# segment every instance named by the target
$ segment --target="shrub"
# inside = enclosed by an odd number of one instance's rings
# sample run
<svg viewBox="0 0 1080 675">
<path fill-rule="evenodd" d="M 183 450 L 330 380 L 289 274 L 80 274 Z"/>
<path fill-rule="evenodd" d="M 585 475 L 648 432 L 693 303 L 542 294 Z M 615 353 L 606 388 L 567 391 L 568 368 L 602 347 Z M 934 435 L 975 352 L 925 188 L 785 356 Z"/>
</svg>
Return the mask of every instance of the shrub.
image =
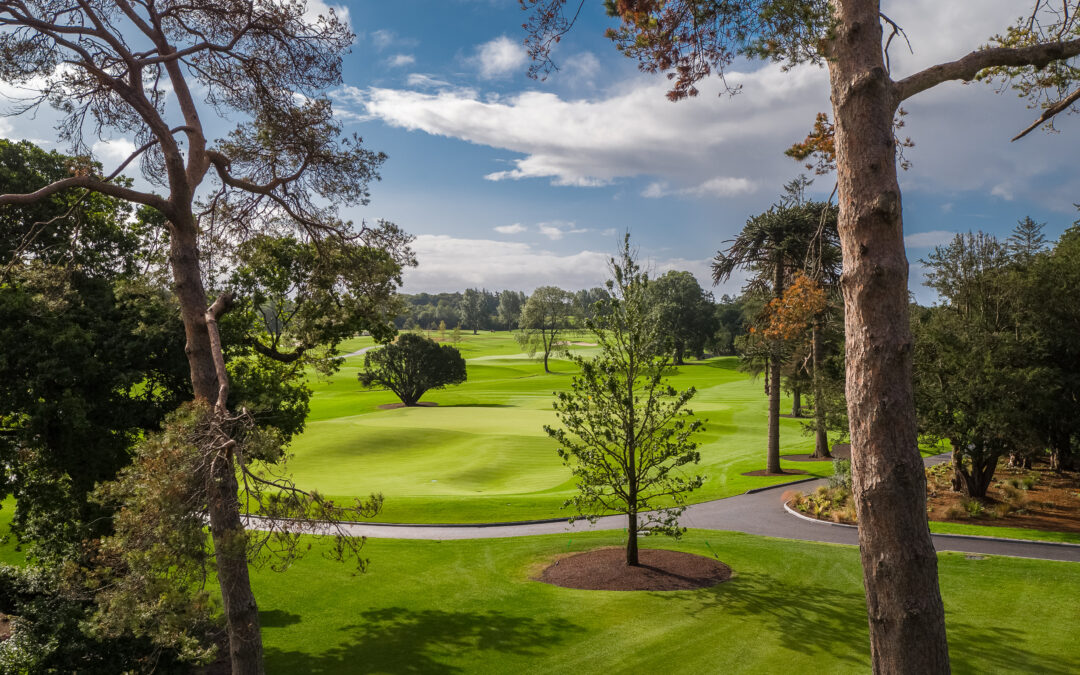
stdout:
<svg viewBox="0 0 1080 675">
<path fill-rule="evenodd" d="M 851 472 L 851 464 L 850 460 L 838 458 L 833 460 L 833 473 L 828 479 L 829 488 L 844 488 L 850 490 L 852 485 Z"/>
<path fill-rule="evenodd" d="M 964 501 L 963 507 L 970 517 L 977 517 L 983 514 L 984 508 L 983 504 L 979 501 L 975 499 Z"/>
</svg>

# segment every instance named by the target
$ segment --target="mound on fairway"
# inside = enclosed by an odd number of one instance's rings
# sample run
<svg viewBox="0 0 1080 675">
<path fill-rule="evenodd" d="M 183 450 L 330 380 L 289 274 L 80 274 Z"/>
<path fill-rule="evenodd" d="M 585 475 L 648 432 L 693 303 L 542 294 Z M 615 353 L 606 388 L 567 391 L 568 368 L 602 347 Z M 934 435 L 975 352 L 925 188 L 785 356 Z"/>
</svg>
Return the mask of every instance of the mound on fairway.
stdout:
<svg viewBox="0 0 1080 675">
<path fill-rule="evenodd" d="M 707 588 L 730 579 L 732 574 L 731 568 L 717 560 L 689 553 L 659 549 L 643 549 L 639 551 L 639 566 L 626 565 L 625 549 L 620 547 L 598 549 L 561 558 L 550 565 L 537 577 L 538 581 L 568 588 L 587 590 L 632 591 L 674 591 Z"/>
<path fill-rule="evenodd" d="M 348 357 L 341 371 L 328 380 L 312 379 L 312 408 L 305 433 L 294 439 L 289 467 L 298 485 L 344 503 L 379 491 L 386 499 L 380 521 L 406 523 L 464 523 L 522 521 L 573 516 L 561 506 L 575 490 L 570 473 L 557 456 L 556 445 L 544 432 L 542 426 L 559 424 L 552 409 L 553 392 L 567 389 L 575 366 L 567 360 L 551 359 L 552 373 L 545 373 L 542 364 L 522 353 L 512 335 L 504 332 L 467 336 L 457 346 L 467 360 L 468 382 L 426 394 L 423 402 L 439 404 L 433 407 L 384 409 L 399 401 L 391 392 L 363 390 L 355 378 L 364 356 Z M 693 386 L 699 391 L 690 404 L 698 417 L 707 419 L 700 441 L 701 463 L 692 470 L 707 477 L 703 486 L 689 497 L 692 501 L 706 501 L 792 480 L 791 476 L 749 477 L 740 474 L 765 468 L 767 402 L 760 384 L 737 370 L 735 357 L 720 357 L 679 367 L 669 380 L 679 390 Z M 781 419 L 781 448 L 786 453 L 808 452 L 814 440 L 802 433 L 802 420 Z M 806 468 L 814 476 L 831 474 L 832 463 L 784 463 L 783 469 Z M 351 341 L 342 348 L 346 353 L 371 345 L 370 339 Z M 596 347 L 572 346 L 580 353 L 596 352 Z"/>
</svg>

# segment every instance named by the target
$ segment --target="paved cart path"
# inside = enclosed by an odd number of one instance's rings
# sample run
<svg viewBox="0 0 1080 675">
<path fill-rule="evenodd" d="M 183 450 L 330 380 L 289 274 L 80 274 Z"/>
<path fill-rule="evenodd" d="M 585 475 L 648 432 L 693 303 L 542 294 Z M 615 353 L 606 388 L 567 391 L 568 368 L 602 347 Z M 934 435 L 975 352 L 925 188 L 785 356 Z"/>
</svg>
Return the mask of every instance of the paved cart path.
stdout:
<svg viewBox="0 0 1080 675">
<path fill-rule="evenodd" d="M 786 511 L 781 496 L 790 489 L 812 490 L 826 483 L 825 478 L 775 486 L 750 493 L 688 506 L 680 521 L 683 526 L 701 529 L 726 530 L 787 539 L 858 545 L 857 530 L 853 527 L 811 520 Z M 563 519 L 520 523 L 457 525 L 365 523 L 350 523 L 342 525 L 349 535 L 377 538 L 447 540 L 511 537 L 626 529 L 625 515 L 600 518 L 594 525 L 582 520 L 572 524 Z M 972 554 L 997 555 L 1076 562 L 1080 562 L 1080 545 L 1076 545 L 954 535 L 933 534 L 932 538 L 937 551 L 954 551 Z M 925 458 L 927 466 L 949 460 L 948 454 Z M 259 530 L 259 518 L 250 518 L 247 525 Z"/>
</svg>

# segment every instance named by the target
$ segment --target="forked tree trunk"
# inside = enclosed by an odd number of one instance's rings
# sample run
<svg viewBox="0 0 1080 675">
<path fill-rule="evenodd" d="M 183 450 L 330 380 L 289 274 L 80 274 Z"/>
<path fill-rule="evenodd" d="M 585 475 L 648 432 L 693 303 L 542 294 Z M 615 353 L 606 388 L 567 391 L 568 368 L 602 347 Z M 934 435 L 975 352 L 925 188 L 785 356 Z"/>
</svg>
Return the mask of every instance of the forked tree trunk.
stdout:
<svg viewBox="0 0 1080 675">
<path fill-rule="evenodd" d="M 823 347 L 820 326 L 815 322 L 812 328 L 812 354 L 814 411 L 815 441 L 815 449 L 812 456 L 816 458 L 830 458 L 825 421 L 824 388 L 822 378 L 822 351 Z"/>
<path fill-rule="evenodd" d="M 943 608 L 938 585 L 937 560 L 928 529 L 924 467 L 917 446 L 912 385 L 912 342 L 908 320 L 908 269 L 903 240 L 900 192 L 896 173 L 893 118 L 899 101 L 883 63 L 879 2 L 875 0 L 834 0 L 835 31 L 827 46 L 838 166 L 839 227 L 844 263 L 842 287 L 846 307 L 847 389 L 852 445 L 852 474 L 868 613 L 872 665 L 875 673 L 947 674 L 950 669 Z"/>
<path fill-rule="evenodd" d="M 229 641 L 232 675 L 263 675 L 263 653 L 257 604 L 251 589 L 247 563 L 244 527 L 240 518 L 237 500 L 237 485 L 231 453 L 225 451 L 212 459 L 212 469 L 208 474 L 207 496 L 211 535 L 213 539 L 217 574 L 222 595 Z M 170 228 L 170 263 L 173 273 L 187 340 L 186 349 L 195 397 L 213 404 L 218 397 L 218 382 L 205 315 L 207 307 L 206 294 L 201 279 L 194 219 L 184 222 L 173 222 Z"/>
</svg>

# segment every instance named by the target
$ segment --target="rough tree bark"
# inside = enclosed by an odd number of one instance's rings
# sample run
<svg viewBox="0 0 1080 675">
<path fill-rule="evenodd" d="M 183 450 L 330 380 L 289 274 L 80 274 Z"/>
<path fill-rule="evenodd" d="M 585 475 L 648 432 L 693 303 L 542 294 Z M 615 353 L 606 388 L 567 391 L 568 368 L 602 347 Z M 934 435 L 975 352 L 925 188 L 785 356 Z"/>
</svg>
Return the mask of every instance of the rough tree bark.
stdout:
<svg viewBox="0 0 1080 675">
<path fill-rule="evenodd" d="M 847 389 L 852 445 L 852 474 L 871 641 L 871 656 L 874 673 L 948 673 L 950 668 L 942 602 L 938 586 L 936 554 L 929 533 L 925 505 L 925 474 L 917 446 L 912 380 L 912 342 L 908 319 L 908 266 L 903 241 L 900 192 L 896 170 L 893 119 L 899 103 L 884 65 L 878 1 L 835 0 L 835 34 L 828 46 L 828 60 L 835 125 L 840 212 L 838 225 L 843 253 L 842 292 L 845 300 Z"/>
<path fill-rule="evenodd" d="M 767 367 L 769 372 L 767 390 L 769 397 L 768 430 L 767 460 L 766 473 L 783 473 L 780 464 L 779 441 L 779 425 L 781 382 L 781 364 L 778 355 L 774 355 Z M 775 264 L 773 286 L 773 297 L 778 298 L 782 297 L 784 290 L 784 271 L 782 261 L 778 259 Z"/>
</svg>

